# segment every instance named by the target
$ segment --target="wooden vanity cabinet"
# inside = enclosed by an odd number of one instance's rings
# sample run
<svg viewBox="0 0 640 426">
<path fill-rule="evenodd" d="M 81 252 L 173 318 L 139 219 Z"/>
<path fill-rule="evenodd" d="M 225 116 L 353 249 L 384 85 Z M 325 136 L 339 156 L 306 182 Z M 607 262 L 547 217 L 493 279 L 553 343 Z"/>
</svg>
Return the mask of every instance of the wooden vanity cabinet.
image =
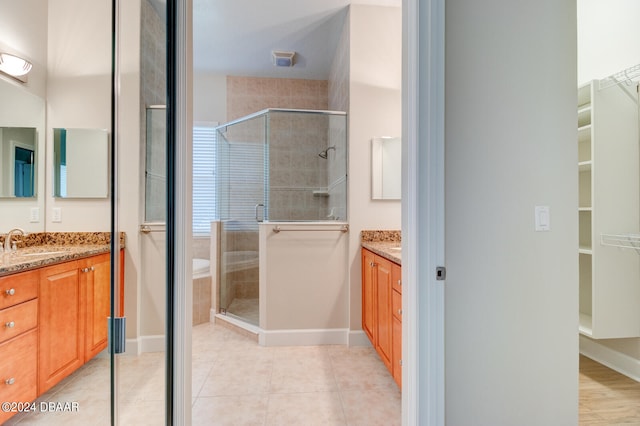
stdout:
<svg viewBox="0 0 640 426">
<path fill-rule="evenodd" d="M 11 275 L 0 278 L 0 402 L 24 402 L 34 400 L 37 396 L 37 347 L 38 285 L 39 275 L 37 271 L 31 271 Z M 1 410 L 0 415 L 0 424 L 13 416 L 15 412 Z"/>
<path fill-rule="evenodd" d="M 82 292 L 82 305 L 85 310 L 85 321 L 84 356 L 86 361 L 90 359 L 107 347 L 108 335 L 108 325 L 107 320 L 110 315 L 110 254 L 107 253 L 82 260 L 79 265 L 80 269 L 80 285 Z"/>
<path fill-rule="evenodd" d="M 39 355 L 38 360 L 39 382 L 38 391 L 41 395 L 107 347 L 108 339 L 108 318 L 110 314 L 110 254 L 106 253 L 45 268 L 40 271 L 40 280 Z"/>
<path fill-rule="evenodd" d="M 362 326 L 363 330 L 370 340 L 374 345 L 377 338 L 376 333 L 376 329 L 374 321 L 374 275 L 375 255 L 368 250 L 362 248 Z"/>
<path fill-rule="evenodd" d="M 84 364 L 84 329 L 82 296 L 79 265 L 79 261 L 72 261 L 41 269 L 39 301 L 40 305 L 39 320 L 39 355 L 38 359 L 39 385 L 38 389 L 40 394 L 46 391 Z"/>
<path fill-rule="evenodd" d="M 363 248 L 362 253 L 362 323 L 363 329 L 383 362 L 400 387 L 402 346 L 401 344 L 402 324 L 401 309 L 401 266 L 368 250 Z"/>
<path fill-rule="evenodd" d="M 400 265 L 393 263 L 392 266 L 392 281 L 393 285 L 392 298 L 392 340 L 393 344 L 392 355 L 392 372 L 394 379 L 401 389 L 402 365 L 402 288 L 401 269 Z"/>
</svg>

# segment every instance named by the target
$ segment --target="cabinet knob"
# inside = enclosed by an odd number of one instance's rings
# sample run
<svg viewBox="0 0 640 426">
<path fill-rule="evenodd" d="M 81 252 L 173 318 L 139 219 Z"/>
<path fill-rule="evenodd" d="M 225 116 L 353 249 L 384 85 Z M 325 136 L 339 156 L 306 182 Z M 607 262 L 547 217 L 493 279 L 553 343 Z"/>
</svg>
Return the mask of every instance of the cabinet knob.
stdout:
<svg viewBox="0 0 640 426">
<path fill-rule="evenodd" d="M 399 361 L 399 365 L 402 366 L 403 364 L 403 362 L 401 358 Z"/>
<path fill-rule="evenodd" d="M 402 280 L 400 279 L 399 278 L 397 282 L 398 286 L 402 286 Z"/>
<path fill-rule="evenodd" d="M 91 266 L 90 269 L 90 271 L 95 271 L 95 267 L 93 266 Z"/>
<path fill-rule="evenodd" d="M 8 295 L 11 296 L 15 294 L 15 289 L 13 288 L 9 289 L 8 289 L 4 292 Z"/>
<path fill-rule="evenodd" d="M 7 328 L 11 328 L 15 327 L 15 322 L 13 321 L 9 321 L 11 322 L 6 322 L 5 325 Z"/>
<path fill-rule="evenodd" d="M 397 311 L 398 315 L 402 315 L 402 309 L 398 309 Z"/>
<path fill-rule="evenodd" d="M 15 382 L 15 378 L 11 377 L 13 378 L 6 379 L 5 382 L 8 385 L 13 385 Z"/>
<path fill-rule="evenodd" d="M 82 267 L 81 272 L 85 273 L 89 272 L 90 269 L 88 268 L 83 268 Z"/>
</svg>

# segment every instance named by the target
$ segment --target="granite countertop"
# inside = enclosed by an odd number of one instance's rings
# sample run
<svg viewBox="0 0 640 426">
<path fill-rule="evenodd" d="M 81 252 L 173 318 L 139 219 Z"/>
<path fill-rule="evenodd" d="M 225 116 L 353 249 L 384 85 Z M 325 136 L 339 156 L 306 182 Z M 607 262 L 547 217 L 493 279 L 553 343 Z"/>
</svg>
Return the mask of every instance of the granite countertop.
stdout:
<svg viewBox="0 0 640 426">
<path fill-rule="evenodd" d="M 401 235 L 400 231 L 389 231 L 376 230 L 372 231 L 362 231 L 361 236 L 361 246 L 395 263 L 400 264 L 402 260 L 401 239 Z"/>
<path fill-rule="evenodd" d="M 8 275 L 14 273 L 30 270 L 50 265 L 79 259 L 110 252 L 110 244 L 93 245 L 95 244 L 82 244 L 80 245 L 66 245 L 62 246 L 50 245 L 36 246 L 21 248 L 14 252 L 4 253 L 0 254 L 0 276 Z"/>
<path fill-rule="evenodd" d="M 72 233 L 32 233 L 23 237 L 18 236 L 18 250 L 0 253 L 0 276 L 8 275 L 19 272 L 35 269 L 46 266 L 89 257 L 110 252 L 110 233 L 104 232 L 76 232 Z M 125 248 L 125 234 L 120 233 L 120 247 Z"/>
</svg>

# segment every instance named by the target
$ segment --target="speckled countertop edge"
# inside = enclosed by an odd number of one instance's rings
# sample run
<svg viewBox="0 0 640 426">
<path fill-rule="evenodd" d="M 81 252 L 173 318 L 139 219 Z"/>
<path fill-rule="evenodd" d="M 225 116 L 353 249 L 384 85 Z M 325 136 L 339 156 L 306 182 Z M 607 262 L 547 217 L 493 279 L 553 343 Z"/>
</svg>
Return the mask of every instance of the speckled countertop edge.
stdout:
<svg viewBox="0 0 640 426">
<path fill-rule="evenodd" d="M 18 248 L 24 248 L 36 246 L 48 246 L 52 245 L 59 246 L 82 245 L 106 245 L 110 244 L 111 237 L 111 232 L 37 232 L 35 233 L 29 233 L 24 236 L 16 236 Z M 120 244 L 121 248 L 125 248 L 125 232 L 120 232 Z M 0 235 L 0 243 L 4 243 L 4 235 Z"/>
<path fill-rule="evenodd" d="M 101 245 L 55 246 L 51 245 L 43 246 L 38 246 L 39 251 L 48 250 L 41 256 L 35 254 L 31 248 L 19 249 L 15 252 L 0 254 L 0 277 L 20 272 L 36 269 L 47 266 L 80 259 L 104 253 L 110 253 L 110 245 Z"/>
<path fill-rule="evenodd" d="M 69 233 L 31 233 L 24 237 L 16 237 L 21 241 L 17 243 L 18 248 L 17 252 L 0 253 L 0 276 L 3 276 L 65 262 L 110 252 L 110 232 L 71 232 Z M 120 235 L 120 247 L 125 248 L 125 235 L 122 231 Z M 38 256 L 40 252 L 44 253 Z"/>
<path fill-rule="evenodd" d="M 401 231 L 377 230 L 370 231 L 364 229 L 361 233 L 361 246 L 395 263 L 402 264 L 401 251 L 397 249 L 401 246 Z"/>
</svg>

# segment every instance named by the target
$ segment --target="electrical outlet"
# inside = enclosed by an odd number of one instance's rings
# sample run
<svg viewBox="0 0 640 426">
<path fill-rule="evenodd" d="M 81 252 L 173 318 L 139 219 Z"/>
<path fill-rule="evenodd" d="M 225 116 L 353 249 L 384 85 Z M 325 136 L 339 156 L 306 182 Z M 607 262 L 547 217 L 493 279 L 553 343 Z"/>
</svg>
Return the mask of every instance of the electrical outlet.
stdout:
<svg viewBox="0 0 640 426">
<path fill-rule="evenodd" d="M 60 207 L 57 207 L 52 209 L 52 222 L 57 223 L 58 223 L 62 222 L 61 209 Z"/>
<path fill-rule="evenodd" d="M 39 208 L 37 207 L 32 207 L 30 210 L 30 222 L 33 223 L 37 223 L 40 221 L 39 216 Z"/>
</svg>

